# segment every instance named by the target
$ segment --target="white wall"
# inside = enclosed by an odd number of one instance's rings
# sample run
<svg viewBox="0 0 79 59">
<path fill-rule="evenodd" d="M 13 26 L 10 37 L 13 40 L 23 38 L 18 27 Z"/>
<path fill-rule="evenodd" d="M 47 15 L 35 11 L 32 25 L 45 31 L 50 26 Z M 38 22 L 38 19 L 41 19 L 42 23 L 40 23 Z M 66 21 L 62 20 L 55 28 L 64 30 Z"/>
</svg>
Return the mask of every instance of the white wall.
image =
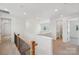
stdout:
<svg viewBox="0 0 79 59">
<path fill-rule="evenodd" d="M 50 22 L 51 34 L 52 32 L 53 38 L 56 38 L 56 19 L 51 19 Z"/>
<path fill-rule="evenodd" d="M 35 20 L 37 19 L 31 18 L 32 19 L 28 18 L 30 19 L 26 19 L 25 24 L 25 34 L 24 32 L 26 39 L 28 36 L 32 37 L 30 36 L 36 35 L 40 33 L 40 28 L 41 30 L 40 26 L 39 21 Z"/>
<path fill-rule="evenodd" d="M 14 19 L 12 16 L 11 20 L 12 20 L 11 26 L 12 34 L 12 41 L 14 41 L 14 35 L 13 35 L 15 31 L 16 34 L 20 34 L 23 38 L 24 37 L 25 29 L 25 19 L 15 17 Z"/>
<path fill-rule="evenodd" d="M 10 20 L 11 22 L 10 14 L 8 14 L 4 12 L 1 12 L 0 10 L 0 36 L 3 35 L 7 35 L 3 38 L 8 38 L 9 40 L 11 33 L 11 24 Z M 1 40 L 1 36 L 0 38 Z M 2 18 L 3 18 L 3 19 L 2 20 Z M 1 33 L 2 33 L 2 34 L 1 35 Z"/>
<path fill-rule="evenodd" d="M 1 39 L 1 19 L 0 21 L 0 41 Z"/>
<path fill-rule="evenodd" d="M 70 38 L 72 43 L 79 45 L 79 30 L 76 30 L 76 26 L 78 26 L 79 28 L 79 20 L 74 20 L 76 21 L 70 21 Z"/>
<path fill-rule="evenodd" d="M 67 27 L 68 24 L 66 20 L 64 20 L 63 23 L 63 40 L 64 42 L 68 42 L 68 25 Z"/>
<path fill-rule="evenodd" d="M 15 17 L 13 18 L 12 16 L 12 38 L 13 38 L 13 33 L 16 32 L 14 33 L 19 34 L 25 39 L 29 38 L 28 37 L 32 38 L 34 36 L 38 34 L 40 34 L 41 29 L 40 22 L 39 20 L 32 18 L 27 18 L 29 19 L 25 18 L 19 18 Z M 55 22 L 51 22 L 50 25 L 51 23 L 50 28 L 51 29 L 50 32 L 53 33 L 54 37 L 56 33 L 56 29 Z M 48 32 L 49 32 L 49 31 L 48 30 Z M 55 33 L 55 34 L 54 35 L 54 33 Z M 13 39 L 12 39 L 12 40 L 13 40 Z"/>
<path fill-rule="evenodd" d="M 63 20 L 63 41 L 66 42 L 67 42 L 71 40 L 70 37 L 70 21 L 72 21 L 72 19 L 68 17 L 64 17 Z"/>
<path fill-rule="evenodd" d="M 64 18 L 63 21 L 63 41 L 66 42 L 70 41 L 70 42 L 75 44 L 79 44 L 78 41 L 79 43 L 79 31 L 76 31 L 76 25 L 78 25 L 79 27 L 79 22 L 78 18 Z"/>
<path fill-rule="evenodd" d="M 36 47 L 36 54 L 39 55 L 52 55 L 53 53 L 53 42 L 52 38 L 44 36 L 35 36 L 35 40 L 38 45 Z"/>
</svg>

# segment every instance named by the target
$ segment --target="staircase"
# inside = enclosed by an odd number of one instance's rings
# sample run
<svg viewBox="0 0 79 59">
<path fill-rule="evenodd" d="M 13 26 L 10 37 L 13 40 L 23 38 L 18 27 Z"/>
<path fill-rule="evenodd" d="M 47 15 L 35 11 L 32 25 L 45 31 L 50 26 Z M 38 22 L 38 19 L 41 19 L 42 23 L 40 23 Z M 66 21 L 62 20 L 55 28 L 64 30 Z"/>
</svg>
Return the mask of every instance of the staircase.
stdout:
<svg viewBox="0 0 79 59">
<path fill-rule="evenodd" d="M 23 55 L 35 55 L 35 48 L 36 50 L 35 46 L 37 45 L 35 41 L 29 41 L 22 39 L 20 35 L 16 35 L 14 32 L 15 44 L 22 56 Z"/>
</svg>

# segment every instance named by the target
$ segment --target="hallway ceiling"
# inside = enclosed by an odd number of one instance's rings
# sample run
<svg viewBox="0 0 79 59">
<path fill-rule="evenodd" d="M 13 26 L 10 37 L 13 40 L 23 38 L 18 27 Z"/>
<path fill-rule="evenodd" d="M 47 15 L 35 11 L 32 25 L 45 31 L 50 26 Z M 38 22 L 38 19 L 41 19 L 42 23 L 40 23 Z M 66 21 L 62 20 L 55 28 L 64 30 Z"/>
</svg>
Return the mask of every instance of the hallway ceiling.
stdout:
<svg viewBox="0 0 79 59">
<path fill-rule="evenodd" d="M 64 3 L 59 3 L 61 4 L 57 3 L 46 3 L 48 4 L 43 3 L 45 4 L 39 3 L 40 4 L 36 3 L 38 4 L 30 3 L 24 3 L 26 4 L 21 3 L 17 4 L 18 3 L 12 3 L 14 4 L 8 3 L 9 4 L 5 3 L 6 4 L 1 3 L 0 5 L 0 9 L 6 10 L 10 11 L 10 12 L 13 17 L 22 18 L 26 19 L 31 18 L 44 20 L 58 17 L 62 16 L 66 16 L 71 15 L 75 13 L 79 13 L 79 4 L 75 3 L 77 4 L 74 3 L 72 4 Z"/>
</svg>

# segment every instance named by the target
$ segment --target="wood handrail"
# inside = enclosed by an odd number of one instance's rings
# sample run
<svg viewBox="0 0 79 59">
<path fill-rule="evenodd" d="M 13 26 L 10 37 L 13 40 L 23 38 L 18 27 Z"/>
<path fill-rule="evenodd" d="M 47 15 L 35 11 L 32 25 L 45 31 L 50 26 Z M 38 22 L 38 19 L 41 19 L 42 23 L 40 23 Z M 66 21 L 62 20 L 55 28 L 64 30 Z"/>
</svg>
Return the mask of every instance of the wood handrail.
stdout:
<svg viewBox="0 0 79 59">
<path fill-rule="evenodd" d="M 35 41 L 32 41 L 32 55 L 35 55 L 35 43 L 36 45 Z"/>
</svg>

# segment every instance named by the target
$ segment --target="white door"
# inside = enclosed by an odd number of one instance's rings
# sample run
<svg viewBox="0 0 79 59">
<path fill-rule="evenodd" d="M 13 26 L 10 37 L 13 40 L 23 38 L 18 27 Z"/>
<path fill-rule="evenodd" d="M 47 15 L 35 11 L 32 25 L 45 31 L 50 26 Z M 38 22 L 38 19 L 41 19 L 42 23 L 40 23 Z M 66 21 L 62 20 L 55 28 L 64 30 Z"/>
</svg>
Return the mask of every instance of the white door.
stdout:
<svg viewBox="0 0 79 59">
<path fill-rule="evenodd" d="M 70 27 L 69 29 L 70 25 L 69 22 L 66 20 L 64 20 L 63 23 L 63 42 L 69 42 L 70 40 L 70 36 L 69 38 L 70 35 L 69 33 L 70 29 L 69 31 Z"/>
<path fill-rule="evenodd" d="M 0 41 L 1 39 L 1 18 L 0 20 Z"/>
<path fill-rule="evenodd" d="M 4 18 L 2 19 L 1 20 L 1 38 L 4 39 L 9 39 L 11 36 L 11 20 L 9 19 Z"/>
</svg>

